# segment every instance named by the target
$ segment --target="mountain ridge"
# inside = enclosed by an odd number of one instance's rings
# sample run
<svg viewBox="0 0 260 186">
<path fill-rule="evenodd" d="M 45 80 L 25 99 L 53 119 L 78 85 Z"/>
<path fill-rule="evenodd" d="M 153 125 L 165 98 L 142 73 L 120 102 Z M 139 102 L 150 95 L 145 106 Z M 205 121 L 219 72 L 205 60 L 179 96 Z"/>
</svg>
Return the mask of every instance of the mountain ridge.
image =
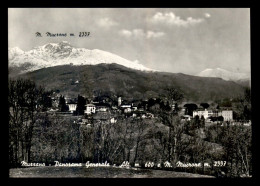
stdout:
<svg viewBox="0 0 260 186">
<path fill-rule="evenodd" d="M 9 66 L 12 67 L 19 68 L 21 73 L 25 73 L 27 72 L 49 67 L 55 66 L 72 64 L 73 65 L 96 65 L 101 63 L 105 63 L 110 64 L 114 63 L 138 70 L 145 71 L 157 71 L 152 69 L 148 68 L 141 64 L 137 61 L 131 61 L 123 58 L 115 54 L 97 49 L 89 50 L 90 49 L 72 47 L 72 45 L 65 41 L 58 43 L 49 43 L 42 46 L 35 47 L 31 50 L 27 51 L 23 51 L 17 47 L 11 48 L 8 49 L 9 55 Z M 26 68 L 23 67 L 26 66 Z"/>
<path fill-rule="evenodd" d="M 101 92 L 113 95 L 121 95 L 127 99 L 141 99 L 159 97 L 164 94 L 167 87 L 174 87 L 182 91 L 185 97 L 185 101 L 196 101 L 201 102 L 214 101 L 226 98 L 233 98 L 243 94 L 244 87 L 232 81 L 227 81 L 217 78 L 200 77 L 188 75 L 181 73 L 171 73 L 157 72 L 141 71 L 129 68 L 116 64 L 99 64 L 97 65 L 92 65 L 74 66 L 67 65 L 50 67 L 41 69 L 35 71 L 22 74 L 16 77 L 28 78 L 34 80 L 36 84 L 45 86 L 49 90 L 59 90 L 63 95 L 67 95 L 71 97 L 77 97 L 78 94 L 83 95 L 92 95 Z"/>
<path fill-rule="evenodd" d="M 44 45 L 35 47 L 28 51 L 24 51 L 17 47 L 9 48 L 8 51 L 9 62 L 8 63 L 11 68 L 15 69 L 16 73 L 24 73 L 45 68 L 62 65 L 95 65 L 104 63 L 105 64 L 111 64 L 115 63 L 130 68 L 143 71 L 155 72 L 156 70 L 148 68 L 141 64 L 137 61 L 130 61 L 110 52 L 104 51 L 97 49 L 90 50 L 85 48 L 77 48 L 73 47 L 68 41 L 63 41 L 59 43 L 48 43 Z M 246 83 L 250 84 L 250 78 L 247 74 L 243 73 L 227 71 L 227 70 L 219 68 L 212 69 L 208 68 L 193 76 L 222 78 L 227 81 L 234 81 L 238 83 L 246 84 Z"/>
<path fill-rule="evenodd" d="M 197 74 L 197 76 L 204 77 L 212 77 L 221 78 L 227 81 L 235 81 L 246 80 L 250 80 L 250 76 L 244 73 L 237 72 L 233 72 L 220 68 L 210 69 L 212 68 L 208 68 L 204 70 Z"/>
</svg>

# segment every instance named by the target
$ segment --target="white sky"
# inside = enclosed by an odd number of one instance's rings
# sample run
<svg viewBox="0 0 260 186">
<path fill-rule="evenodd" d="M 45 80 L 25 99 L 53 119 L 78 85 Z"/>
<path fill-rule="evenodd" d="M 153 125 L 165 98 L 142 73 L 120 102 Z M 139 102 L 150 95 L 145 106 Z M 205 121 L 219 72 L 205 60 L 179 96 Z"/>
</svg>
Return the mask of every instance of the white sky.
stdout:
<svg viewBox="0 0 260 186">
<path fill-rule="evenodd" d="M 8 10 L 8 35 L 9 47 L 18 47 L 25 51 L 29 50 L 36 46 L 42 45 L 52 42 L 69 41 L 74 47 L 83 47 L 89 49 L 99 49 L 114 53 L 129 60 L 137 60 L 142 64 L 149 68 L 170 72 L 179 72 L 189 74 L 195 74 L 207 68 L 222 68 L 228 70 L 239 72 L 250 73 L 250 9 L 246 8 L 240 9 L 236 8 L 230 9 L 226 8 L 222 9 L 218 8 L 201 8 L 197 9 L 191 8 L 164 8 L 160 9 L 152 8 L 118 8 L 114 9 L 104 8 L 75 9 L 53 8 L 22 8 L 18 9 L 12 8 Z M 66 37 L 50 38 L 46 36 L 45 32 L 58 33 L 74 33 L 76 37 Z M 78 32 L 90 32 L 91 37 L 83 38 L 78 37 Z M 41 32 L 43 37 L 35 37 L 36 32 Z"/>
</svg>

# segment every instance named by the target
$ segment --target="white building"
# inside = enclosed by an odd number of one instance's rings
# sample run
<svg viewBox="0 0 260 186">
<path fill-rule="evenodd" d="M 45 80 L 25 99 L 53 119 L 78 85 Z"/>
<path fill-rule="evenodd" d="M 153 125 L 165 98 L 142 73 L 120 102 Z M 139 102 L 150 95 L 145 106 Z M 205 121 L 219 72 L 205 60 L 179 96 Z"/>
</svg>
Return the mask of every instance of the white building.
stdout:
<svg viewBox="0 0 260 186">
<path fill-rule="evenodd" d="M 131 105 L 121 105 L 121 108 L 131 108 Z"/>
<path fill-rule="evenodd" d="M 209 116 L 209 111 L 206 109 L 204 110 L 193 111 L 193 116 L 194 118 L 197 114 L 201 119 L 201 115 L 202 116 L 206 119 L 211 116 Z M 210 113 L 211 115 L 211 112 Z"/>
<path fill-rule="evenodd" d="M 76 111 L 77 104 L 73 103 L 69 103 L 67 104 L 69 108 L 69 110 L 72 114 L 75 110 Z"/>
<path fill-rule="evenodd" d="M 222 112 L 222 116 L 224 119 L 224 121 L 232 121 L 233 119 L 233 111 L 231 110 L 223 110 Z"/>
<path fill-rule="evenodd" d="M 217 117 L 222 116 L 225 122 L 226 121 L 232 121 L 233 119 L 233 111 L 231 110 L 226 110 L 218 111 L 206 110 L 207 109 L 203 110 L 193 111 L 193 116 L 194 118 L 197 114 L 200 118 L 202 116 L 206 119 L 212 116 L 215 117 Z"/>
<path fill-rule="evenodd" d="M 112 124 L 116 123 L 118 121 L 114 118 L 111 118 L 110 121 Z"/>
<path fill-rule="evenodd" d="M 120 97 L 118 97 L 118 106 L 121 106 L 122 102 L 122 98 Z"/>
<path fill-rule="evenodd" d="M 96 106 L 93 104 L 87 104 L 86 106 L 86 110 L 84 112 L 85 114 L 89 114 L 88 115 L 96 112 Z"/>
<path fill-rule="evenodd" d="M 120 106 L 122 110 L 123 108 L 124 113 L 130 113 L 132 111 L 131 106 L 132 105 L 121 105 L 122 106 Z"/>
</svg>

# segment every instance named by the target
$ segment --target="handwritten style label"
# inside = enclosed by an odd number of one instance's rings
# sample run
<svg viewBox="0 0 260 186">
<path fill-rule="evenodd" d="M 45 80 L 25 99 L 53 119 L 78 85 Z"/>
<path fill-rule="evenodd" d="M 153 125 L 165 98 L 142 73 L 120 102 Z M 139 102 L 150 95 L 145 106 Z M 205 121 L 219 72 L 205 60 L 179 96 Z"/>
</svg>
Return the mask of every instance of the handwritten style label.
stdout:
<svg viewBox="0 0 260 186">
<path fill-rule="evenodd" d="M 206 167 L 210 167 L 210 164 L 205 162 L 206 163 L 183 163 L 179 161 L 176 163 L 177 168 L 178 167 L 202 167 L 202 166 Z M 226 165 L 226 161 L 214 161 L 213 166 L 216 167 L 222 167 Z"/>
<path fill-rule="evenodd" d="M 93 167 L 106 167 L 110 166 L 109 162 L 108 164 L 107 161 L 104 163 L 90 163 L 88 160 L 85 166 L 86 168 Z"/>
<path fill-rule="evenodd" d="M 129 162 L 128 161 L 124 161 L 119 167 L 129 168 L 130 166 Z"/>
<path fill-rule="evenodd" d="M 39 32 L 36 32 L 35 35 L 37 37 L 44 37 L 42 36 L 51 37 L 68 37 L 66 36 L 70 37 L 74 37 L 77 35 L 73 33 L 56 33 L 46 32 L 45 35 Z M 90 32 L 87 32 L 83 31 L 85 32 L 80 32 L 78 33 L 78 37 L 82 38 L 86 37 L 85 38 L 90 36 Z"/>
<path fill-rule="evenodd" d="M 177 167 L 187 168 L 191 167 L 195 167 L 200 168 L 204 166 L 205 167 L 210 167 L 212 166 L 217 167 L 221 167 L 226 166 L 226 161 L 214 161 L 213 164 L 207 163 L 208 162 L 202 163 L 184 163 L 180 161 L 179 160 L 176 164 Z M 58 161 L 53 161 L 55 162 L 54 166 L 57 167 L 79 167 L 84 166 L 84 163 L 61 163 Z M 107 167 L 111 166 L 116 167 L 116 164 L 110 165 L 107 161 L 103 163 L 90 163 L 88 160 L 85 165 L 86 168 L 93 167 Z M 33 167 L 46 166 L 45 163 L 28 163 L 24 161 L 22 161 L 21 164 L 21 166 L 28 167 Z M 145 164 L 145 167 L 148 168 L 152 168 L 158 166 L 156 167 L 161 168 L 161 163 L 156 163 L 149 161 L 148 160 Z M 121 168 L 129 168 L 131 167 L 129 162 L 128 161 L 124 161 L 121 165 L 118 166 Z M 166 168 L 171 168 L 173 167 L 171 163 L 167 161 L 163 163 L 162 166 Z M 135 162 L 134 167 L 142 167 L 138 164 L 140 163 L 136 163 Z M 51 164 L 48 165 L 51 166 Z"/>
<path fill-rule="evenodd" d="M 183 163 L 179 161 L 176 163 L 177 168 L 178 167 L 202 167 L 202 164 L 200 163 Z"/>
<path fill-rule="evenodd" d="M 145 165 L 145 167 L 154 167 L 154 162 L 146 162 Z"/>
<path fill-rule="evenodd" d="M 213 166 L 220 167 L 222 167 L 226 165 L 226 161 L 214 161 L 214 162 Z"/>
<path fill-rule="evenodd" d="M 45 166 L 45 163 L 28 163 L 24 161 L 22 161 L 21 164 L 21 166 L 30 167 L 34 167 Z"/>
<path fill-rule="evenodd" d="M 78 167 L 83 165 L 80 163 L 60 163 L 57 161 L 55 161 L 55 167 Z"/>
<path fill-rule="evenodd" d="M 167 161 L 164 163 L 164 167 L 172 167 L 172 166 L 170 162 Z"/>
</svg>

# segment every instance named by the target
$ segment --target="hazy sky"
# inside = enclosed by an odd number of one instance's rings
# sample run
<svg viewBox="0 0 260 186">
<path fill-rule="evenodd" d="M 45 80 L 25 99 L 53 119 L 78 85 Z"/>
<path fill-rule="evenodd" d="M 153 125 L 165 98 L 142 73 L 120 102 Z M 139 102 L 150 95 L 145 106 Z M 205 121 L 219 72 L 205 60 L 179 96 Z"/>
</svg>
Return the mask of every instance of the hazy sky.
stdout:
<svg viewBox="0 0 260 186">
<path fill-rule="evenodd" d="M 250 9 L 246 8 L 241 9 L 235 8 L 201 8 L 197 9 L 193 8 L 148 8 L 118 8 L 114 9 L 94 8 L 85 9 L 43 8 L 27 8 L 13 9 L 8 9 L 8 35 L 9 47 L 18 47 L 25 51 L 29 50 L 36 46 L 42 45 L 52 42 L 69 41 L 74 47 L 83 47 L 89 49 L 98 49 L 110 52 L 132 61 L 137 60 L 142 64 L 150 68 L 170 72 L 180 72 L 188 74 L 195 74 L 207 68 L 222 68 L 233 71 L 239 72 L 250 73 Z M 45 32 L 56 33 L 74 33 L 76 37 L 47 37 Z M 82 38 L 77 36 L 79 32 L 90 32 L 90 37 Z M 36 32 L 42 33 L 42 37 L 35 37 Z"/>
</svg>

